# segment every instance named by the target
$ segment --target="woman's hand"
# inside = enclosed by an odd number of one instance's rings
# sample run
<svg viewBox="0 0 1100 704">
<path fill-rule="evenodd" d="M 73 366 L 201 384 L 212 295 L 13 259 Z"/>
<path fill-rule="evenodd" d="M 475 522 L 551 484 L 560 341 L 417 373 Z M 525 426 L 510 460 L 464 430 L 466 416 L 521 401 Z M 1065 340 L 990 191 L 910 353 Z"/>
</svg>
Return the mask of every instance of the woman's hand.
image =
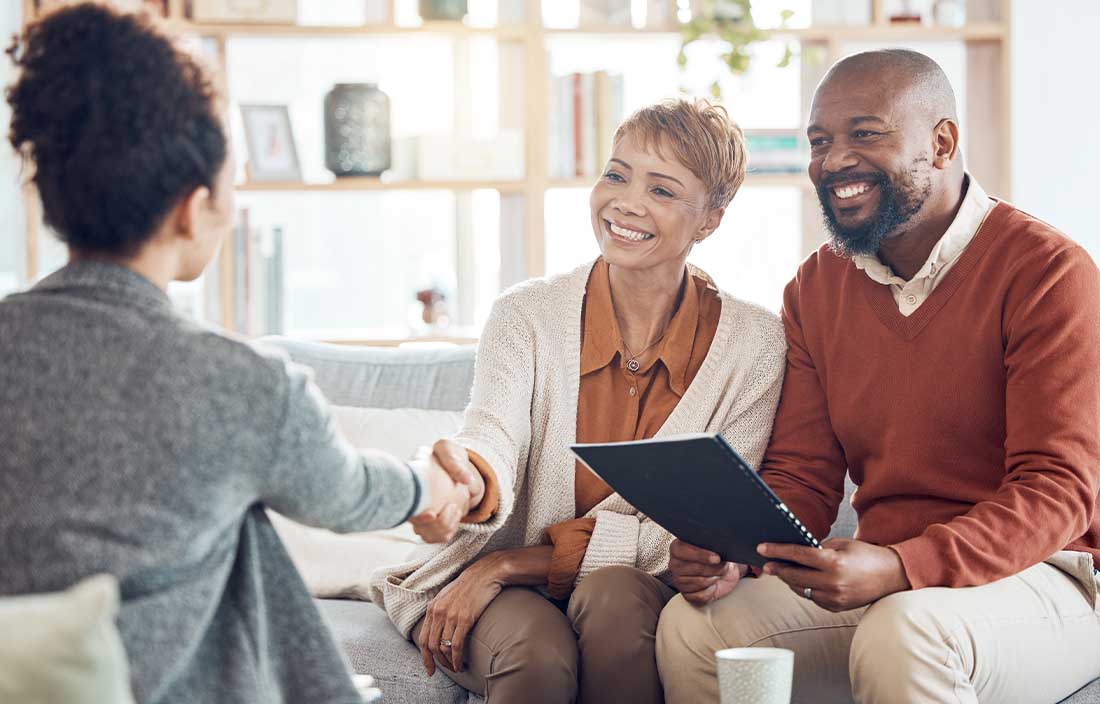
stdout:
<svg viewBox="0 0 1100 704">
<path fill-rule="evenodd" d="M 430 453 L 430 461 L 444 469 L 455 481 L 465 484 L 469 490 L 470 496 L 470 504 L 466 512 L 478 506 L 484 498 L 486 488 L 484 479 L 470 460 L 467 449 L 453 440 L 444 438 L 434 443 Z"/>
<path fill-rule="evenodd" d="M 504 582 L 500 553 L 490 553 L 468 567 L 430 602 L 421 626 L 418 641 L 424 665 L 429 676 L 435 673 L 436 659 L 449 664 L 452 671 L 458 672 L 462 670 L 466 637 L 480 618 L 483 612 L 502 590 Z"/>
<path fill-rule="evenodd" d="M 482 501 L 485 491 L 485 481 L 469 460 L 465 448 L 450 440 L 437 440 L 430 453 L 426 449 L 413 461 L 422 465 L 421 472 L 427 483 L 430 500 L 429 508 L 409 520 L 416 533 L 428 543 L 449 543 L 457 533 L 461 520 Z"/>
</svg>

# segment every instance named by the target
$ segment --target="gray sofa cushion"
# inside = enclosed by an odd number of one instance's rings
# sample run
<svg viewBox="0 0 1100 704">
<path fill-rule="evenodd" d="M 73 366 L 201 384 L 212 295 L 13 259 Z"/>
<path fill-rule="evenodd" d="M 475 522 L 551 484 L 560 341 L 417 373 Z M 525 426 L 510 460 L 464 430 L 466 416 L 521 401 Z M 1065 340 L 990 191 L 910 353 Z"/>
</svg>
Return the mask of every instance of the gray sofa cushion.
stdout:
<svg viewBox="0 0 1100 704">
<path fill-rule="evenodd" d="M 1064 700 L 1062 704 L 1100 704 L 1100 680 L 1096 680 L 1080 690 L 1068 698 Z"/>
<path fill-rule="evenodd" d="M 368 602 L 337 600 L 316 600 L 317 605 L 328 622 L 337 641 L 345 651 L 356 673 L 373 675 L 383 693 L 385 704 L 467 704 L 468 693 L 439 670 L 430 678 L 426 675 L 418 650 L 412 643 L 402 637 L 381 609 Z"/>
<path fill-rule="evenodd" d="M 412 408 L 455 411 L 463 411 L 468 403 L 472 385 L 475 347 L 469 346 L 446 349 L 410 350 L 357 347 L 317 343 L 282 337 L 267 337 L 260 340 L 260 344 L 280 348 L 288 353 L 293 361 L 313 369 L 316 383 L 331 403 L 336 405 L 379 408 Z"/>
</svg>

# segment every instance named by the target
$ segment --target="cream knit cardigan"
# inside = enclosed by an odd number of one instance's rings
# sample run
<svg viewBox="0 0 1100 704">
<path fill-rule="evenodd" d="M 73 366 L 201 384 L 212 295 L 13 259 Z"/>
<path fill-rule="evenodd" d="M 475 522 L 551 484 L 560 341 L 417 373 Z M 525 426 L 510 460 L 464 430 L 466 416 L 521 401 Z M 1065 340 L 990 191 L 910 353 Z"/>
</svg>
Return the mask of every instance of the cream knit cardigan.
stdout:
<svg viewBox="0 0 1100 704">
<path fill-rule="evenodd" d="M 378 569 L 371 577 L 370 595 L 406 637 L 425 613 L 429 601 L 468 565 L 491 551 L 545 544 L 545 528 L 576 517 L 574 498 L 575 459 L 568 447 L 575 441 L 580 369 L 581 310 L 592 262 L 566 274 L 523 282 L 505 292 L 495 302 L 478 347 L 471 401 L 456 441 L 480 454 L 495 470 L 501 491 L 498 512 L 485 523 L 465 526 L 447 546 L 422 545 L 405 563 Z M 716 333 L 703 365 L 657 436 L 694 432 L 721 432 L 749 464 L 758 466 L 768 443 L 783 377 L 786 346 L 783 327 L 775 314 L 720 292 L 721 312 Z M 667 571 L 670 535 L 615 493 L 587 513 L 597 521 L 577 581 L 605 565 L 631 565 L 662 578 Z"/>
</svg>

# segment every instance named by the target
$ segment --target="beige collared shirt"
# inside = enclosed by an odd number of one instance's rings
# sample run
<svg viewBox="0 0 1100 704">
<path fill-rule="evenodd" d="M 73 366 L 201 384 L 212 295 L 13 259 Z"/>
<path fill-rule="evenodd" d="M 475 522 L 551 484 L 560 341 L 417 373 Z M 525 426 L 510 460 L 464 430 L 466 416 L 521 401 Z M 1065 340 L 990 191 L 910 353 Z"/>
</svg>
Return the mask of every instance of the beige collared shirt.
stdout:
<svg viewBox="0 0 1100 704">
<path fill-rule="evenodd" d="M 911 279 L 907 281 L 896 275 L 890 267 L 873 255 L 858 255 L 852 258 L 856 268 L 864 271 L 873 281 L 890 287 L 901 314 L 907 317 L 917 310 L 944 278 L 970 243 L 992 208 L 993 203 L 974 177 L 967 174 L 968 186 L 964 199 L 954 220 L 934 247 L 925 263 Z"/>
</svg>

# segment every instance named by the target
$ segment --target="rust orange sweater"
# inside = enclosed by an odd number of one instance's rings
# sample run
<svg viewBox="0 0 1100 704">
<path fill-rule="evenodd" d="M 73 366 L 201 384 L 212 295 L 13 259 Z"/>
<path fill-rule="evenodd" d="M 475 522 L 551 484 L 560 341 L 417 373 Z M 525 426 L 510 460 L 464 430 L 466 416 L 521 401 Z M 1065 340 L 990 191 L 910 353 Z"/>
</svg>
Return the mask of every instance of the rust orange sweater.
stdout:
<svg viewBox="0 0 1100 704">
<path fill-rule="evenodd" d="M 762 477 L 817 536 L 825 536 L 838 511 L 846 469 L 859 488 L 853 499 L 860 540 L 891 547 L 900 555 L 912 587 L 980 585 L 1011 575 L 1067 548 L 1100 556 L 1100 520 L 1096 510 L 1100 479 L 1100 274 L 1087 253 L 1051 227 L 1004 202 L 998 202 L 958 262 L 923 305 L 908 318 L 901 316 L 889 290 L 824 247 L 805 261 L 785 291 L 783 317 L 789 344 L 786 378 Z"/>
</svg>

